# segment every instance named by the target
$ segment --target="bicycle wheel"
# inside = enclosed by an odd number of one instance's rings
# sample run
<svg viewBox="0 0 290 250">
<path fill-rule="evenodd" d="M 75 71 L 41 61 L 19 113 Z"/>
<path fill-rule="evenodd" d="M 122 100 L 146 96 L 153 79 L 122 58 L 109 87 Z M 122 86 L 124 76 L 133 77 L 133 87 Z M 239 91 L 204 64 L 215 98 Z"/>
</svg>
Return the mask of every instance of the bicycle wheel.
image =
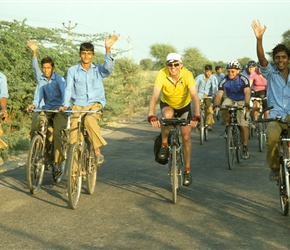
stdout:
<svg viewBox="0 0 290 250">
<path fill-rule="evenodd" d="M 200 137 L 200 145 L 202 145 L 205 139 L 205 126 L 204 128 L 205 122 L 204 118 L 204 114 L 202 111 L 201 115 L 199 127 Z"/>
<path fill-rule="evenodd" d="M 237 163 L 240 163 L 242 158 L 242 145 L 240 131 L 235 131 L 234 140 L 236 155 Z"/>
<path fill-rule="evenodd" d="M 36 194 L 39 190 L 41 187 L 42 182 L 44 174 L 45 166 L 43 161 L 44 151 L 44 143 L 43 138 L 39 135 L 35 135 L 32 140 L 30 146 L 28 156 L 27 167 L 26 171 L 28 188 L 32 194 Z"/>
<path fill-rule="evenodd" d="M 234 142 L 232 130 L 232 127 L 230 127 L 228 128 L 227 137 L 227 154 L 228 166 L 230 170 L 232 170 L 234 166 L 234 161 L 236 153 Z"/>
<path fill-rule="evenodd" d="M 262 152 L 265 145 L 265 139 L 264 128 L 264 124 L 262 123 L 258 123 L 257 129 L 258 131 L 258 142 L 259 152 Z"/>
<path fill-rule="evenodd" d="M 78 205 L 80 197 L 82 185 L 82 177 L 81 166 L 82 158 L 81 160 L 82 155 L 80 147 L 77 143 L 74 143 L 70 148 L 68 154 L 67 169 L 68 173 L 67 182 L 67 187 L 69 202 L 69 204 L 72 209 L 76 209 Z"/>
<path fill-rule="evenodd" d="M 282 213 L 284 216 L 288 215 L 289 209 L 289 205 L 287 192 L 286 183 L 286 178 L 288 178 L 285 171 L 287 167 L 287 166 L 284 165 L 286 164 L 283 160 L 280 165 L 280 170 L 278 183 L 280 200 L 280 204 Z M 288 181 L 288 186 L 289 184 L 289 179 Z"/>
<path fill-rule="evenodd" d="M 91 146 L 87 148 L 86 153 L 86 181 L 88 193 L 91 195 L 94 193 L 95 189 L 96 182 L 97 176 L 97 167 L 95 163 L 95 160 L 94 153 Z"/>
<path fill-rule="evenodd" d="M 178 173 L 177 158 L 177 154 L 176 150 L 177 150 L 176 146 L 173 146 L 172 149 L 171 169 L 172 179 L 172 200 L 173 204 L 176 204 L 177 200 L 178 181 Z"/>
</svg>

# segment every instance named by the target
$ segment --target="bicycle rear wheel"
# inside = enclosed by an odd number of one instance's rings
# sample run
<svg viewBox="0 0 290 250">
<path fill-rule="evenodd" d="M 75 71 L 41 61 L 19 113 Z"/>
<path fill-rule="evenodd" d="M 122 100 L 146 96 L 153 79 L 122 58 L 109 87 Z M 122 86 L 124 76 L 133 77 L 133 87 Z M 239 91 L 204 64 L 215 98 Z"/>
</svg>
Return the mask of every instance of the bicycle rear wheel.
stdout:
<svg viewBox="0 0 290 250">
<path fill-rule="evenodd" d="M 237 163 L 240 163 L 242 158 L 242 145 L 240 131 L 235 131 L 234 139 L 235 147 L 236 155 Z"/>
<path fill-rule="evenodd" d="M 288 215 L 289 209 L 289 205 L 287 191 L 286 185 L 287 187 L 286 180 L 287 182 L 286 178 L 288 178 L 285 171 L 287 167 L 287 166 L 283 165 L 286 164 L 283 160 L 280 165 L 280 170 L 278 183 L 280 200 L 280 205 L 282 213 L 284 216 Z M 289 178 L 288 180 L 288 186 L 289 184 Z"/>
<path fill-rule="evenodd" d="M 173 204 L 176 204 L 177 200 L 177 196 L 178 186 L 178 174 L 177 158 L 177 154 L 176 150 L 177 150 L 176 146 L 173 146 L 172 149 L 171 169 L 172 179 L 172 200 Z"/>
<path fill-rule="evenodd" d="M 87 148 L 86 153 L 86 181 L 88 193 L 91 195 L 95 192 L 95 188 L 97 176 L 97 167 L 95 163 L 95 159 L 93 150 L 91 145 Z"/>
<path fill-rule="evenodd" d="M 82 155 L 80 147 L 77 143 L 74 143 L 70 148 L 68 154 L 67 169 L 68 173 L 67 182 L 67 187 L 69 202 L 69 204 L 72 209 L 76 209 L 78 205 L 80 197 L 82 185 L 82 173 L 81 169 Z"/>
<path fill-rule="evenodd" d="M 227 133 L 227 154 L 228 166 L 230 170 L 232 170 L 234 166 L 234 161 L 236 153 L 234 142 L 232 130 L 232 127 L 229 127 Z"/>
<path fill-rule="evenodd" d="M 43 138 L 39 135 L 35 135 L 32 140 L 30 146 L 28 156 L 27 167 L 26 172 L 28 188 L 32 194 L 35 194 L 40 190 L 43 179 L 45 167 L 43 158 L 44 156 L 44 143 Z"/>
</svg>

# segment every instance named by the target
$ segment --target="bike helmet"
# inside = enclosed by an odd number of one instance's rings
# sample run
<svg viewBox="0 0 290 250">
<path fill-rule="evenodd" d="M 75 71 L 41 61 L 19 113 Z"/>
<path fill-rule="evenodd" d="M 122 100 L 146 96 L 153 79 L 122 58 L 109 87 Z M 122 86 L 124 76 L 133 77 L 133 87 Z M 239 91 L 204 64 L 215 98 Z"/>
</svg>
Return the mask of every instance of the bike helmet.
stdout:
<svg viewBox="0 0 290 250">
<path fill-rule="evenodd" d="M 257 66 L 257 62 L 256 62 L 252 60 L 248 62 L 246 66 L 248 67 L 246 68 L 251 67 L 256 67 Z"/>
<path fill-rule="evenodd" d="M 239 62 L 237 61 L 232 61 L 228 63 L 226 67 L 226 69 L 239 69 L 237 70 L 241 69 L 241 66 Z"/>
</svg>

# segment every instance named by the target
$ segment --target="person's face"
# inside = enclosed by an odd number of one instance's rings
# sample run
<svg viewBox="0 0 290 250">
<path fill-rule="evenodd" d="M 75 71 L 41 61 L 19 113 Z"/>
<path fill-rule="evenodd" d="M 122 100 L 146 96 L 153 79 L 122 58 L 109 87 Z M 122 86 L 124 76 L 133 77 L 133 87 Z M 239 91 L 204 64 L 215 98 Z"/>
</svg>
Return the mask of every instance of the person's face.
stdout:
<svg viewBox="0 0 290 250">
<path fill-rule="evenodd" d="M 169 71 L 170 75 L 174 77 L 175 76 L 179 76 L 181 67 L 182 67 L 182 63 L 178 62 L 180 61 L 174 61 L 176 62 L 167 63 L 166 65 Z"/>
<path fill-rule="evenodd" d="M 212 73 L 212 70 L 205 70 L 204 73 L 207 79 L 208 78 L 209 78 Z"/>
<path fill-rule="evenodd" d="M 286 53 L 285 51 L 281 51 L 281 52 L 276 53 L 274 57 L 274 62 L 276 66 L 279 71 L 283 70 L 288 67 L 288 66 L 290 59 Z"/>
<path fill-rule="evenodd" d="M 80 54 L 80 58 L 81 56 L 82 63 L 86 64 L 90 64 L 92 61 L 94 56 L 94 52 L 92 51 L 81 51 Z"/>
<path fill-rule="evenodd" d="M 51 76 L 54 71 L 54 67 L 50 64 L 52 63 L 44 63 L 42 66 L 42 71 L 45 77 L 49 80 L 50 80 Z"/>
<path fill-rule="evenodd" d="M 215 72 L 219 75 L 222 73 L 223 69 L 221 68 L 220 68 Z"/>
<path fill-rule="evenodd" d="M 241 71 L 237 69 L 227 69 L 227 71 L 229 79 L 235 79 L 239 73 Z"/>
<path fill-rule="evenodd" d="M 248 69 L 250 74 L 256 70 L 256 67 L 254 66 L 250 66 Z"/>
</svg>

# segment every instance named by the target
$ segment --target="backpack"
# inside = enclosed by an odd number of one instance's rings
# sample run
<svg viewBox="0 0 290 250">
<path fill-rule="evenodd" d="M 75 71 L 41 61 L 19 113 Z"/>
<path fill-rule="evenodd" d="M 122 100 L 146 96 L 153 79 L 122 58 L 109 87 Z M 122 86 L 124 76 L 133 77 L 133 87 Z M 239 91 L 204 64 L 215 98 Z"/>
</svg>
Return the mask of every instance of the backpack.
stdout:
<svg viewBox="0 0 290 250">
<path fill-rule="evenodd" d="M 159 135 L 154 138 L 154 151 L 155 161 L 160 164 L 164 165 L 168 163 L 168 159 L 166 159 L 162 160 L 158 158 L 158 156 L 160 149 L 162 145 L 162 139 L 161 132 Z"/>
</svg>

